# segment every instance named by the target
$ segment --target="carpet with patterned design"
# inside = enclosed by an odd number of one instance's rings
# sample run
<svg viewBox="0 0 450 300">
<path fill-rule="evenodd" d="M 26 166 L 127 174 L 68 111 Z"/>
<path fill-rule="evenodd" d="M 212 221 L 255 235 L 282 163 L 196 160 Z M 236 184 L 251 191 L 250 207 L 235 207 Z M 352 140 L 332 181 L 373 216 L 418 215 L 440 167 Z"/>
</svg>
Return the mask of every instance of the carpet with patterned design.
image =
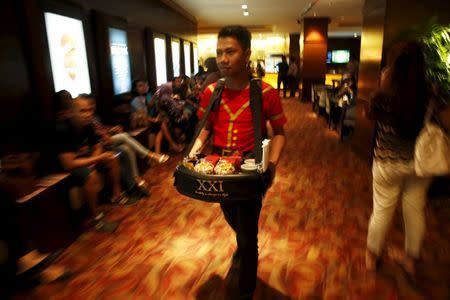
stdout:
<svg viewBox="0 0 450 300">
<path fill-rule="evenodd" d="M 259 258 L 258 281 L 254 299 L 449 299 L 450 266 L 449 199 L 432 199 L 426 213 L 428 225 L 423 252 L 423 260 L 419 266 L 419 288 L 410 287 L 400 269 L 388 261 L 376 275 L 365 272 L 364 257 L 368 221 L 371 211 L 371 174 L 369 165 L 353 153 L 348 143 L 339 141 L 337 133 L 327 128 L 324 120 L 313 113 L 310 106 L 292 99 L 283 99 L 283 105 L 289 121 L 286 127 L 287 145 L 277 171 L 276 180 L 264 199 L 259 225 Z M 122 221 L 115 234 L 104 234 L 93 231 L 86 231 L 66 250 L 57 262 L 75 271 L 75 275 L 68 281 L 39 286 L 29 292 L 16 295 L 17 299 L 225 299 L 227 275 L 235 245 L 233 233 L 223 218 L 219 205 L 192 200 L 178 194 L 173 187 L 173 171 L 179 157 L 173 157 L 168 164 L 152 167 L 145 175 L 151 186 L 152 195 L 132 206 L 114 207 L 107 217 Z M 386 244 L 400 248 L 403 243 L 402 215 L 398 211 Z"/>
</svg>

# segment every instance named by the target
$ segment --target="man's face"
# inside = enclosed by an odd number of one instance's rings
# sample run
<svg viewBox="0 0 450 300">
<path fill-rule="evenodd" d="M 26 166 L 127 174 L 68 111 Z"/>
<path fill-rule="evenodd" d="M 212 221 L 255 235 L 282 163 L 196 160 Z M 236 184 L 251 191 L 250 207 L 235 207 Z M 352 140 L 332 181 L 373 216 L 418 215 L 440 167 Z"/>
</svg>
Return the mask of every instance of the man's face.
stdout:
<svg viewBox="0 0 450 300">
<path fill-rule="evenodd" d="M 95 109 L 95 107 L 92 102 L 88 99 L 79 99 L 75 101 L 74 106 L 74 117 L 78 124 L 82 126 L 86 126 L 87 125 L 92 121 Z"/>
<path fill-rule="evenodd" d="M 148 93 L 149 89 L 149 86 L 147 82 L 143 82 L 141 81 L 137 83 L 136 88 L 137 92 L 141 95 L 143 95 L 147 93 Z"/>
<path fill-rule="evenodd" d="M 246 68 L 251 52 L 249 49 L 244 51 L 239 43 L 236 38 L 230 37 L 218 38 L 216 53 L 217 54 L 216 58 L 217 64 L 222 76 L 227 77 L 233 77 L 243 72 L 247 73 Z"/>
<path fill-rule="evenodd" d="M 180 77 L 176 77 L 173 82 L 173 87 L 176 88 L 180 88 L 182 84 L 182 78 Z"/>
</svg>

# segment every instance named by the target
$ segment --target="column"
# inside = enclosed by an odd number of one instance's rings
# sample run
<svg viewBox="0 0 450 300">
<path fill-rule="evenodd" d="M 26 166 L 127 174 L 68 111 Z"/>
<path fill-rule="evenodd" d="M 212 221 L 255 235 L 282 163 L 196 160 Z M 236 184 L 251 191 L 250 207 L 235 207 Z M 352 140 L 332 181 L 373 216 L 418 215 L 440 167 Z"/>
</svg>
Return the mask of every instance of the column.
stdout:
<svg viewBox="0 0 450 300">
<path fill-rule="evenodd" d="M 327 46 L 329 18 L 304 18 L 303 23 L 303 29 L 304 39 L 303 44 L 302 67 L 301 75 L 302 79 L 302 100 L 309 101 L 311 100 L 311 87 L 314 83 L 325 83 Z"/>
</svg>

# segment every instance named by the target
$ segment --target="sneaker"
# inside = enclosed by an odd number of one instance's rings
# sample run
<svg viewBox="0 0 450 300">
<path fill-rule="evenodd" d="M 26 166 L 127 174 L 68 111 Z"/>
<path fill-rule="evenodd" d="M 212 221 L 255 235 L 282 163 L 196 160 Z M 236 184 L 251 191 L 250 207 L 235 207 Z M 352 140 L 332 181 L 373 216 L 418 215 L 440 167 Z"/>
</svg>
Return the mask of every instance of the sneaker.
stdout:
<svg viewBox="0 0 450 300">
<path fill-rule="evenodd" d="M 120 204 L 126 205 L 130 205 L 134 204 L 140 200 L 142 196 L 139 194 L 136 193 L 132 194 L 127 197 L 127 201 Z"/>
<path fill-rule="evenodd" d="M 119 222 L 108 222 L 104 220 L 98 220 L 94 226 L 94 229 L 97 231 L 108 233 L 114 233 L 117 228 L 119 224 Z"/>
<path fill-rule="evenodd" d="M 150 191 L 145 187 L 143 186 L 137 185 L 134 190 L 133 194 L 138 195 L 140 197 L 150 197 L 151 195 Z"/>
<path fill-rule="evenodd" d="M 119 197 L 117 197 L 111 200 L 111 203 L 113 203 L 121 205 L 128 205 L 136 203 L 139 199 L 140 198 L 136 199 L 136 197 L 126 195 L 128 194 L 124 192 L 122 192 Z"/>
<path fill-rule="evenodd" d="M 163 163 L 167 162 L 170 157 L 169 155 L 163 154 L 159 157 L 158 163 L 160 164 L 164 164 Z"/>
<path fill-rule="evenodd" d="M 157 162 L 158 164 L 162 164 L 166 162 L 167 162 L 170 157 L 169 155 L 156 153 L 154 152 L 150 152 L 147 158 L 147 162 L 150 163 L 153 161 Z"/>
</svg>

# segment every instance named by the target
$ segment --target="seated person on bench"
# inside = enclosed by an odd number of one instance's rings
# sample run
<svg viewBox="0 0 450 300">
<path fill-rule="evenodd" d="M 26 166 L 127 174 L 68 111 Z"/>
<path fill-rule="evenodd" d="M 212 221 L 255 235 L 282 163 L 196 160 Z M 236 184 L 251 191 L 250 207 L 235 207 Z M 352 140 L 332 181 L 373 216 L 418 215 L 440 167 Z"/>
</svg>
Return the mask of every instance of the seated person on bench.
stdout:
<svg viewBox="0 0 450 300">
<path fill-rule="evenodd" d="M 160 163 L 164 163 L 169 159 L 169 155 L 162 155 L 151 151 L 146 148 L 126 132 L 124 132 L 121 126 L 108 127 L 102 124 L 97 116 L 93 115 L 91 121 L 95 131 L 96 135 L 100 137 L 103 144 L 107 149 L 116 149 L 117 151 L 122 153 L 120 158 L 121 164 L 121 178 L 125 185 L 125 188 L 133 194 L 137 193 L 140 196 L 150 196 L 149 192 L 146 188 L 145 180 L 140 177 L 136 160 L 136 153 L 143 159 L 154 160 Z M 90 100 L 95 109 L 96 102 L 94 96 L 83 94 L 78 97 L 83 97 Z"/>
<path fill-rule="evenodd" d="M 170 132 L 166 122 L 162 122 L 160 115 L 160 104 L 158 100 L 158 96 L 156 94 L 148 100 L 147 100 L 149 93 L 149 87 L 147 82 L 141 79 L 133 80 L 132 89 L 135 96 L 131 103 L 132 121 L 132 128 L 133 124 L 134 116 L 147 116 L 145 124 L 147 124 L 150 128 L 151 133 L 156 135 L 154 141 L 155 152 L 160 154 L 163 140 L 164 138 L 169 144 L 170 149 L 176 152 L 180 152 L 183 150 L 183 146 L 175 142 Z M 149 143 L 149 148 L 153 147 L 153 143 Z"/>
<path fill-rule="evenodd" d="M 116 153 L 104 151 L 94 130 L 91 124 L 92 117 L 94 109 L 89 100 L 82 97 L 78 97 L 73 100 L 72 107 L 72 112 L 69 116 L 58 123 L 56 130 L 55 149 L 57 150 L 59 162 L 64 169 L 70 172 L 74 184 L 81 187 L 88 205 L 93 216 L 91 222 L 95 227 L 95 229 L 113 233 L 118 226 L 118 222 L 110 222 L 103 220 L 104 213 L 99 210 L 97 206 L 98 196 L 101 186 L 98 171 L 105 172 L 111 180 L 112 186 L 112 202 L 126 203 L 128 200 L 126 194 L 122 193 L 122 189 L 120 183 L 120 171 L 119 164 Z"/>
</svg>

